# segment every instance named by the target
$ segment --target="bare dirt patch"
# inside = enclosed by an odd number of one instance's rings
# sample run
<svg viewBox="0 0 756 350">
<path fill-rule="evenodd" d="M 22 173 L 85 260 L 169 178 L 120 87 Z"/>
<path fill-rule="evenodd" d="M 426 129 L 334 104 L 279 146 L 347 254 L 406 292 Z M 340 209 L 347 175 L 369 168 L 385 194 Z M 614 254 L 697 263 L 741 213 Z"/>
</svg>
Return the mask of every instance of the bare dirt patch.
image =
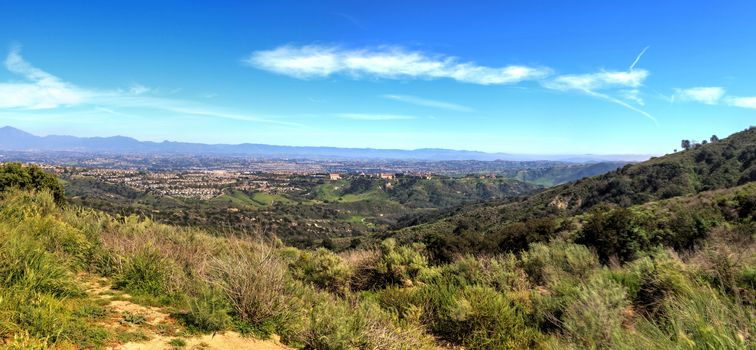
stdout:
<svg viewBox="0 0 756 350">
<path fill-rule="evenodd" d="M 107 301 L 108 315 L 100 322 L 120 336 L 124 341 L 114 343 L 106 348 L 110 350 L 133 350 L 140 349 L 147 350 L 178 349 L 239 350 L 243 349 L 260 350 L 290 350 L 290 348 L 280 344 L 276 338 L 269 340 L 262 340 L 246 337 L 236 332 L 231 331 L 204 335 L 193 335 L 187 334 L 181 325 L 164 308 L 140 305 L 132 301 L 130 296 L 110 288 L 110 281 L 106 279 L 83 275 L 78 276 L 87 293 L 93 297 Z"/>
</svg>

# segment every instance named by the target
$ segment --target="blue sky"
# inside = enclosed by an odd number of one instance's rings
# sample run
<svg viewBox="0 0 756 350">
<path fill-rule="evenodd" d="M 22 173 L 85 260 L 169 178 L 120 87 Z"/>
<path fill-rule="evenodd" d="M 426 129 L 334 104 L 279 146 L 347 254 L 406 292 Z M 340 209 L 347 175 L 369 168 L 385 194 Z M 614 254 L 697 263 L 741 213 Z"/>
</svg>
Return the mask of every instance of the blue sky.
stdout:
<svg viewBox="0 0 756 350">
<path fill-rule="evenodd" d="M 678 147 L 681 138 L 702 139 L 715 134 L 723 136 L 756 124 L 756 45 L 756 1 L 493 1 L 466 2 L 454 1 L 268 1 L 159 1 L 0 1 L 0 122 L 38 134 L 68 134 L 80 136 L 126 135 L 144 140 L 390 148 L 409 149 L 431 147 L 534 154 L 664 154 Z"/>
</svg>

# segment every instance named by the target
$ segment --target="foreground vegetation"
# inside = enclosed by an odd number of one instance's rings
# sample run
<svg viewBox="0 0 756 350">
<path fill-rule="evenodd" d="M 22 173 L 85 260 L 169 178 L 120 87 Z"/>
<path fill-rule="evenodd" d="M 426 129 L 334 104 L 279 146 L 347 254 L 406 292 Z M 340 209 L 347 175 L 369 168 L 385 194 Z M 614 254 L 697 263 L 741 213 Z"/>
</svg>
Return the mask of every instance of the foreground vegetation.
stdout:
<svg viewBox="0 0 756 350">
<path fill-rule="evenodd" d="M 237 331 L 263 338 L 277 333 L 286 344 L 305 349 L 429 349 L 444 345 L 478 349 L 536 348 L 553 349 L 747 349 L 754 343 L 756 290 L 756 223 L 756 183 L 626 207 L 602 206 L 578 215 L 523 224 L 522 234 L 548 237 L 527 245 L 515 239 L 488 252 L 474 255 L 453 252 L 436 242 L 401 244 L 391 237 L 374 247 L 336 254 L 326 249 L 302 250 L 285 246 L 279 241 L 214 235 L 198 229 L 169 226 L 133 216 L 119 218 L 55 201 L 56 182 L 49 175 L 4 177 L 0 223 L 0 334 L 3 346 L 17 349 L 103 347 L 123 342 L 128 337 L 100 324 L 104 306 L 81 288 L 81 276 L 102 276 L 141 304 L 166 306 L 189 332 Z M 36 168 L 6 166 L 1 173 L 36 173 Z M 508 248 L 519 243 L 522 249 Z"/>
</svg>

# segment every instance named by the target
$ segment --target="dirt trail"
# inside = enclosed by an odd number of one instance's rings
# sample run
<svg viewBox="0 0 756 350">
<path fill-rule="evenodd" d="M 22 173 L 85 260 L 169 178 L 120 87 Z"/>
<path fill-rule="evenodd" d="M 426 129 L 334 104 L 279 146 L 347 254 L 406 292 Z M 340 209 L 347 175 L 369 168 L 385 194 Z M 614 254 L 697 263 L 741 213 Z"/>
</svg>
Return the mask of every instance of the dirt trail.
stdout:
<svg viewBox="0 0 756 350">
<path fill-rule="evenodd" d="M 80 276 L 81 283 L 86 287 L 86 291 L 94 297 L 107 301 L 106 307 L 111 311 L 102 322 L 104 326 L 113 330 L 124 340 L 118 344 L 112 344 L 106 349 L 111 350 L 134 350 L 139 349 L 150 350 L 175 349 L 240 350 L 244 349 L 257 350 L 290 350 L 292 349 L 278 343 L 277 339 L 269 340 L 260 340 L 243 336 L 236 332 L 226 332 L 207 335 L 187 335 L 183 329 L 169 313 L 162 308 L 139 305 L 131 301 L 129 295 L 121 293 L 110 288 L 110 283 L 107 279 L 84 276 Z"/>
</svg>

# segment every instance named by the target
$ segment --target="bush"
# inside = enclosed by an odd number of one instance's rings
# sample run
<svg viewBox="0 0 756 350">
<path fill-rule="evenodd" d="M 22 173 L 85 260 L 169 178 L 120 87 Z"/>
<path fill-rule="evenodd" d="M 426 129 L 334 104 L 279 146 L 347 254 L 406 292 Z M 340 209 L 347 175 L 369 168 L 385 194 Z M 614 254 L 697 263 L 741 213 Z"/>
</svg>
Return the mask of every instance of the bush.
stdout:
<svg viewBox="0 0 756 350">
<path fill-rule="evenodd" d="M 117 289 L 122 289 L 134 294 L 139 295 L 157 297 L 165 296 L 169 289 L 167 285 L 170 272 L 168 267 L 170 263 L 156 251 L 148 247 L 140 251 L 135 255 L 126 258 L 125 264 L 114 278 L 113 283 L 113 287 Z"/>
<path fill-rule="evenodd" d="M 199 295 L 189 300 L 189 311 L 181 317 L 185 323 L 191 328 L 204 332 L 213 332 L 225 330 L 231 325 L 232 320 L 229 314 L 230 310 L 230 306 L 226 296 L 218 290 L 210 288 L 205 288 Z"/>
<path fill-rule="evenodd" d="M 31 190 L 36 191 L 49 191 L 57 204 L 61 204 L 65 201 L 64 188 L 57 178 L 53 175 L 47 174 L 39 167 L 35 165 L 23 165 L 19 163 L 8 163 L 0 165 L 0 193 L 8 190 L 14 188 L 27 191 Z"/>
<path fill-rule="evenodd" d="M 349 290 L 352 273 L 349 267 L 343 262 L 339 256 L 324 248 L 319 248 L 315 252 L 305 251 L 300 252 L 299 256 L 291 265 L 291 269 L 294 277 L 306 282 L 340 295 L 345 295 Z"/>
<path fill-rule="evenodd" d="M 4 234 L 0 230 L 0 285 L 8 288 L 12 287 L 36 293 L 44 293 L 61 297 L 71 296 L 79 293 L 66 268 L 66 264 L 54 255 L 46 251 L 40 243 L 35 241 L 30 237 L 14 232 Z"/>
<path fill-rule="evenodd" d="M 632 300 L 634 307 L 645 316 L 653 319 L 662 317 L 664 313 L 663 305 L 665 300 L 669 297 L 674 296 L 684 296 L 689 294 L 692 288 L 689 279 L 685 274 L 685 266 L 678 260 L 671 256 L 668 252 L 660 251 L 653 254 L 649 257 L 642 258 L 633 262 L 627 269 L 637 276 L 638 285 L 638 289 L 637 293 Z"/>
<path fill-rule="evenodd" d="M 425 247 L 421 244 L 413 244 L 410 246 L 398 246 L 395 239 L 390 238 L 383 241 L 380 246 L 380 257 L 376 265 L 377 283 L 378 286 L 396 284 L 408 286 L 413 285 L 416 280 L 423 272 L 427 272 L 428 266 L 427 258 L 422 253 Z"/>
<path fill-rule="evenodd" d="M 593 210 L 588 220 L 584 225 L 575 243 L 584 244 L 595 248 L 601 261 L 605 264 L 612 257 L 617 257 L 622 262 L 631 260 L 636 257 L 638 253 L 647 250 L 650 246 L 650 238 L 646 231 L 636 223 L 635 215 L 629 209 L 619 208 L 611 210 L 604 207 Z"/>
<path fill-rule="evenodd" d="M 624 288 L 620 285 L 608 279 L 598 277 L 592 279 L 589 283 L 581 285 L 574 299 L 569 301 L 565 308 L 562 323 L 563 332 L 573 342 L 586 349 L 609 349 L 614 348 L 615 343 L 618 339 L 624 319 L 624 314 L 629 303 Z"/>
<path fill-rule="evenodd" d="M 305 347 L 311 349 L 383 349 L 394 350 L 409 349 L 434 349 L 435 347 L 432 340 L 417 323 L 405 322 L 403 326 L 398 326 L 392 317 L 375 304 L 364 301 L 359 303 L 324 295 L 315 296 L 314 304 L 309 316 L 309 325 L 303 340 Z"/>
<path fill-rule="evenodd" d="M 595 254 L 582 245 L 567 243 L 555 242 L 550 244 L 536 243 L 531 245 L 528 251 L 522 253 L 520 260 L 522 268 L 530 278 L 532 282 L 539 285 L 543 285 L 562 277 L 577 278 L 581 279 L 586 277 L 591 271 L 599 266 L 598 260 Z"/>
<path fill-rule="evenodd" d="M 213 259 L 208 283 L 221 291 L 229 301 L 236 315 L 241 320 L 257 327 L 268 327 L 272 324 L 284 324 L 292 315 L 291 297 L 287 289 L 290 283 L 285 264 L 275 256 L 272 248 L 262 245 L 247 245 L 240 242 L 231 244 L 228 254 Z"/>
<path fill-rule="evenodd" d="M 537 338 L 537 332 L 526 325 L 525 318 L 521 311 L 502 295 L 491 288 L 479 286 L 465 286 L 458 289 L 449 286 L 439 285 L 430 285 L 424 288 L 425 303 L 431 307 L 426 310 L 426 318 L 430 318 L 433 331 L 445 339 L 462 344 L 471 349 L 516 349 L 533 347 Z"/>
<path fill-rule="evenodd" d="M 108 337 L 108 332 L 99 325 L 88 323 L 86 317 L 79 313 L 79 309 L 83 307 L 80 299 L 76 298 L 65 299 L 55 295 L 21 289 L 16 287 L 9 289 L 0 288 L 0 337 L 5 337 L 9 335 L 22 335 L 21 342 L 26 344 L 33 343 L 43 343 L 49 345 L 61 345 L 61 348 L 71 347 L 75 344 L 82 347 L 94 347 L 104 344 Z M 34 337 L 40 341 L 34 341 Z"/>
<path fill-rule="evenodd" d="M 667 321 L 660 326 L 681 345 L 685 345 L 703 349 L 747 349 L 755 343 L 753 338 L 756 333 L 756 323 L 753 318 L 753 310 L 734 304 L 724 298 L 716 291 L 705 286 L 698 285 L 695 292 L 683 297 L 676 296 L 665 301 L 664 305 Z"/>
</svg>

